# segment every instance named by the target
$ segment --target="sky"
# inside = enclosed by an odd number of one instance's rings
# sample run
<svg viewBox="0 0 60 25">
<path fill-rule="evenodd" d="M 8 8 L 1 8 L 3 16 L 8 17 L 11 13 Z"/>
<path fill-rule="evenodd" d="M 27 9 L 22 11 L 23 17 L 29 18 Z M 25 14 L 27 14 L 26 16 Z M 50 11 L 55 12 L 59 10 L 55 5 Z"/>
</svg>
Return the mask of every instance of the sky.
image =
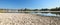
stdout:
<svg viewBox="0 0 60 25">
<path fill-rule="evenodd" d="M 50 8 L 59 7 L 60 5 L 60 0 L 0 0 L 0 8 L 4 8 L 13 9 L 26 8 L 32 8 L 30 9 L 34 8 L 32 9 L 37 8 Z"/>
</svg>

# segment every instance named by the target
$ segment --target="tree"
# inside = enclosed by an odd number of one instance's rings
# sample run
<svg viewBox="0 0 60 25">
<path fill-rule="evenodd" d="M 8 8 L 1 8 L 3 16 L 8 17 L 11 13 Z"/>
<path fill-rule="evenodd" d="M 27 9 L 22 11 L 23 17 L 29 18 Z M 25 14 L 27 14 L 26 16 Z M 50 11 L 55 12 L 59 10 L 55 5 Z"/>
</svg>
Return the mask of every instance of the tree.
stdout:
<svg viewBox="0 0 60 25">
<path fill-rule="evenodd" d="M 48 11 L 50 9 L 45 8 L 47 9 L 42 9 L 39 11 Z"/>
<path fill-rule="evenodd" d="M 54 8 L 50 9 L 50 11 L 60 11 L 60 7 L 55 7 L 57 8 L 52 9 Z"/>
</svg>

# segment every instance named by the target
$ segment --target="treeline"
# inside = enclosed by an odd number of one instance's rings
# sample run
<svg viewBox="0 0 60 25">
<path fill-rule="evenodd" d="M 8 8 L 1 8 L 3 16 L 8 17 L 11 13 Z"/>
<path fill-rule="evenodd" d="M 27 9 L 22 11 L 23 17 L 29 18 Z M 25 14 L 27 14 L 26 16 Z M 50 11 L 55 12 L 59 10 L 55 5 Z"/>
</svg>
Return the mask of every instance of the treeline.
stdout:
<svg viewBox="0 0 60 25">
<path fill-rule="evenodd" d="M 57 8 L 50 8 L 52 9 L 47 8 L 35 9 L 23 8 L 25 9 L 18 9 L 18 11 L 60 11 L 60 7 L 55 7 Z M 10 10 L 8 9 L 0 9 L 1 10 Z M 13 10 L 13 9 L 12 8 L 12 10 Z"/>
<path fill-rule="evenodd" d="M 60 7 L 58 7 L 50 9 L 50 11 L 60 11 Z"/>
<path fill-rule="evenodd" d="M 60 11 L 60 7 L 58 7 L 49 9 L 48 8 L 42 9 L 27 9 L 29 8 L 21 9 L 17 10 L 20 11 Z"/>
<path fill-rule="evenodd" d="M 26 8 L 24 9 L 20 9 L 17 11 L 46 11 L 50 9 L 32 9 Z"/>
</svg>

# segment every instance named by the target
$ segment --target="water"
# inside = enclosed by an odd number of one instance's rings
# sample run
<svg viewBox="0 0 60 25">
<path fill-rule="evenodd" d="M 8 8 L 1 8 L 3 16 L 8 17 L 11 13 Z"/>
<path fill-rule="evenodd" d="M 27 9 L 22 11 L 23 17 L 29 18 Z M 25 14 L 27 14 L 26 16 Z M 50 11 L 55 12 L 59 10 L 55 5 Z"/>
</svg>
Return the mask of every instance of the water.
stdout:
<svg viewBox="0 0 60 25">
<path fill-rule="evenodd" d="M 36 13 L 34 12 L 30 12 L 33 14 L 37 14 L 43 16 L 56 16 L 60 17 L 60 12 L 40 12 Z"/>
<path fill-rule="evenodd" d="M 60 17 L 60 12 L 19 12 L 22 13 L 26 13 L 37 14 L 41 16 L 55 16 Z"/>
</svg>

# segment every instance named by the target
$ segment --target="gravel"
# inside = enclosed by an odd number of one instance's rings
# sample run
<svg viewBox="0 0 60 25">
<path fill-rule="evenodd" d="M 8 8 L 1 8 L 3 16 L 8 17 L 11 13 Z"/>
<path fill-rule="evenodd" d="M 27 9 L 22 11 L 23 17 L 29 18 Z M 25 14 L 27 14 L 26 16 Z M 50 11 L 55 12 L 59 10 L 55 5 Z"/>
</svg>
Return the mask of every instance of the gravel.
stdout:
<svg viewBox="0 0 60 25">
<path fill-rule="evenodd" d="M 54 17 L 44 17 L 31 14 L 18 13 L 0 13 L 0 25 L 60 25 L 60 18 Z"/>
</svg>

